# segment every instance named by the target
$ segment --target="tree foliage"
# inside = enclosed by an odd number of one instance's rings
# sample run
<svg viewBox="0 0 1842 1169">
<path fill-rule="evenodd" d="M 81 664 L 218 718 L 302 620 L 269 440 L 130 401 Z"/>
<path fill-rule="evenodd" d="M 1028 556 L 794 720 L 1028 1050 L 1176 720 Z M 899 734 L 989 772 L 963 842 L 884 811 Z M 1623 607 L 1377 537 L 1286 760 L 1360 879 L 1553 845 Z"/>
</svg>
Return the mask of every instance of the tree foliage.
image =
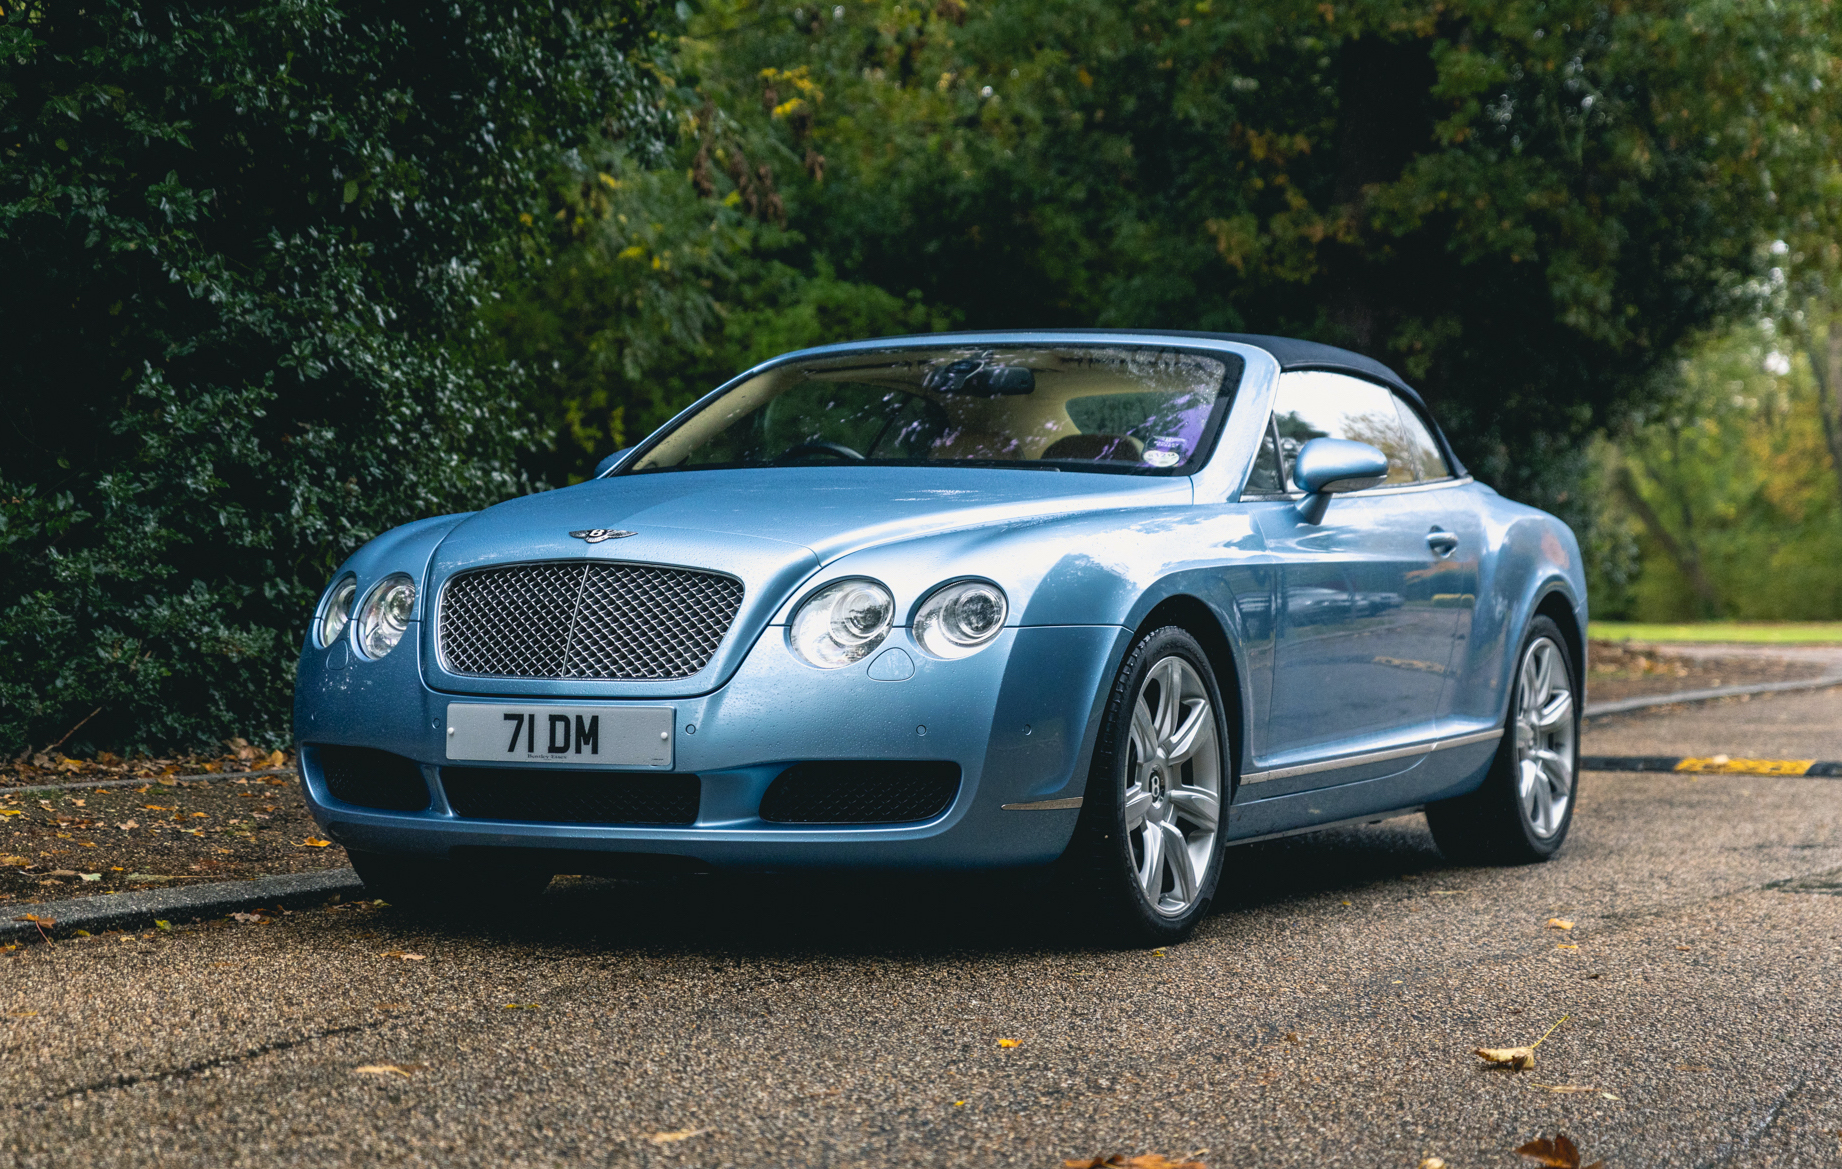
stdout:
<svg viewBox="0 0 1842 1169">
<path fill-rule="evenodd" d="M 523 488 L 517 458 L 534 436 L 523 412 L 505 407 L 526 375 L 486 357 L 475 311 L 520 215 L 542 210 L 560 157 L 587 137 L 621 138 L 637 157 L 663 148 L 656 93 L 632 55 L 649 51 L 649 11 L 618 0 L 566 8 L 533 1 L 457 7 L 407 0 L 257 2 L 50 0 L 5 8 L 0 24 L 0 310 L 12 340 L 0 355 L 8 408 L 0 477 L 0 751 L 44 746 L 96 711 L 65 750 L 89 740 L 119 746 L 184 744 L 231 734 L 284 737 L 293 650 L 316 596 L 339 559 L 379 530 L 423 515 L 480 506 Z"/>
<path fill-rule="evenodd" d="M 1159 4 L 1144 0 L 886 0 L 837 6 L 790 0 L 716 0 L 695 23 L 679 68 L 771 143 L 748 162 L 773 167 L 791 228 L 855 279 L 919 294 L 975 326 L 1096 325 L 1271 331 L 1341 342 L 1394 363 L 1425 389 L 1474 467 L 1505 490 L 1552 506 L 1575 481 L 1582 435 L 1652 397 L 1688 338 L 1735 309 L 1766 244 L 1812 206 L 1834 144 L 1831 96 L 1838 82 L 1830 7 L 1810 0 L 1764 5 L 1725 0 L 1417 0 Z"/>
</svg>

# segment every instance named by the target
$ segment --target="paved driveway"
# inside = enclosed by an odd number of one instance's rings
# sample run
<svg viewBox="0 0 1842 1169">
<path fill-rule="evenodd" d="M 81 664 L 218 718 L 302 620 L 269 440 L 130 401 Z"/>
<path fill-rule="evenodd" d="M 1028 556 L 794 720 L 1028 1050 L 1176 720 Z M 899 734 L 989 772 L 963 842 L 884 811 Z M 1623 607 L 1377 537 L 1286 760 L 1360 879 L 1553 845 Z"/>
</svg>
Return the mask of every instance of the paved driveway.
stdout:
<svg viewBox="0 0 1842 1169">
<path fill-rule="evenodd" d="M 23 1165 L 1016 1165 L 1048 1167 L 1101 1152 L 1195 1154 L 1212 1166 L 1512 1166 L 1519 1143 L 1562 1130 L 1614 1166 L 1840 1165 L 1842 1153 L 1842 780 L 1588 774 L 1571 843 L 1554 864 L 1503 871 L 1445 866 L 1418 817 L 1233 852 L 1223 905 L 1192 943 L 1163 952 L 1086 949 L 1047 888 L 1023 881 L 689 880 L 659 886 L 561 881 L 527 917 L 438 930 L 368 907 L 301 912 L 265 925 L 237 923 L 28 947 L 0 960 L 0 1162 Z M 1620 718 L 1588 729 L 1591 754 L 1783 754 L 1842 760 L 1842 690 Z M 1471 1048 L 1531 1043 L 1564 1017 L 1523 1073 L 1485 1070 Z"/>
</svg>

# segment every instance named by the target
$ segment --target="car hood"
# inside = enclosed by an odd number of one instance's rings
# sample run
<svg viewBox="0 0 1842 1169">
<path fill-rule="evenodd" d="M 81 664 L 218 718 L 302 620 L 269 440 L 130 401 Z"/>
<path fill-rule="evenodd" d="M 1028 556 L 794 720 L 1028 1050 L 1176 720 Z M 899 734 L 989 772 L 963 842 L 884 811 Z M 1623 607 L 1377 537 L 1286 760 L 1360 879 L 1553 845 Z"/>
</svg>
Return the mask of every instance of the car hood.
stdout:
<svg viewBox="0 0 1842 1169">
<path fill-rule="evenodd" d="M 1079 512 L 1188 503 L 1192 488 L 1187 478 L 970 468 L 845 467 L 672 472 L 613 477 L 511 500 L 473 515 L 452 528 L 435 552 L 426 586 L 434 598 L 454 574 L 493 564 L 527 561 L 604 560 L 706 569 L 737 577 L 745 586 L 742 607 L 716 655 L 695 677 L 673 682 L 571 683 L 474 678 L 446 673 L 434 641 L 438 620 L 426 622 L 428 680 L 440 690 L 499 694 L 604 693 L 609 697 L 706 693 L 727 678 L 790 592 L 822 565 L 860 549 L 937 533 Z M 625 533 L 591 543 L 570 533 L 598 530 Z"/>
<path fill-rule="evenodd" d="M 664 528 L 774 540 L 807 548 L 823 563 L 864 547 L 947 530 L 1079 511 L 1188 501 L 1189 480 L 1100 474 L 967 468 L 843 467 L 656 473 L 596 480 L 564 490 L 514 500 L 474 517 L 468 524 L 540 523 L 577 530 L 598 527 L 643 531 Z"/>
</svg>

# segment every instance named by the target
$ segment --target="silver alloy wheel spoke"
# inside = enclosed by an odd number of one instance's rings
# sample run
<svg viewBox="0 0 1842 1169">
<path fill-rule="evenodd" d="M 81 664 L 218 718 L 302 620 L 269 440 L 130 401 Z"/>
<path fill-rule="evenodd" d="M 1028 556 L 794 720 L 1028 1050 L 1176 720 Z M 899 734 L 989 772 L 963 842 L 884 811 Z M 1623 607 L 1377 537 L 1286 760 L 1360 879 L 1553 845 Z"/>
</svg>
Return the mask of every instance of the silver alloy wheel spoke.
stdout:
<svg viewBox="0 0 1842 1169">
<path fill-rule="evenodd" d="M 1577 714 L 1571 679 L 1559 646 L 1545 635 L 1531 642 L 1518 671 L 1515 736 L 1518 802 L 1530 830 L 1539 838 L 1551 837 L 1560 830 L 1572 798 Z"/>
<path fill-rule="evenodd" d="M 1223 749 L 1212 704 L 1200 674 L 1184 658 L 1173 656 L 1158 661 L 1148 670 L 1133 703 L 1127 739 L 1126 788 L 1120 805 L 1138 883 L 1149 904 L 1162 915 L 1177 916 L 1189 910 L 1199 898 L 1223 813 Z"/>
</svg>

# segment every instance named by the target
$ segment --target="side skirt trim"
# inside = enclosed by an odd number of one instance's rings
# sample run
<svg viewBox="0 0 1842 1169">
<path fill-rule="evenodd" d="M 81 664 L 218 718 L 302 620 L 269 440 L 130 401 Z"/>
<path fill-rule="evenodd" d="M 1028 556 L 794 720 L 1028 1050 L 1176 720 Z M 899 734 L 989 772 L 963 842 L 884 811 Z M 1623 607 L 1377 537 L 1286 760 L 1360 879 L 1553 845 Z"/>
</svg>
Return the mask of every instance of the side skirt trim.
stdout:
<svg viewBox="0 0 1842 1169">
<path fill-rule="evenodd" d="M 1028 802 L 1005 804 L 1001 806 L 1003 810 L 1034 811 L 1077 809 L 1083 805 L 1084 796 Z"/>
<path fill-rule="evenodd" d="M 1486 742 L 1500 739 L 1504 732 L 1502 727 L 1485 731 L 1446 739 L 1434 740 L 1392 749 L 1340 757 L 1319 762 L 1257 772 L 1244 773 L 1240 780 L 1242 786 L 1393 760 Z"/>
</svg>

